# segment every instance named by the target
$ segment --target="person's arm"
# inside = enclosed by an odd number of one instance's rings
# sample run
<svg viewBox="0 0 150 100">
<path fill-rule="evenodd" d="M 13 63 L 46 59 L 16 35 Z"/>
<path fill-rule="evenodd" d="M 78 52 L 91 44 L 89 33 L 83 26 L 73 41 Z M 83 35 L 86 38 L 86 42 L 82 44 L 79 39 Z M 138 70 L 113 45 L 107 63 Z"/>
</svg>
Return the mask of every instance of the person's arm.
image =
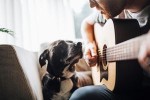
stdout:
<svg viewBox="0 0 150 100">
<path fill-rule="evenodd" d="M 82 35 L 85 45 L 84 57 L 87 63 L 91 66 L 95 65 L 97 62 L 97 50 L 94 38 L 94 25 L 96 21 L 95 22 L 96 17 L 96 13 L 95 15 L 91 15 L 84 19 L 81 26 L 81 31 Z"/>
<path fill-rule="evenodd" d="M 140 48 L 138 59 L 140 64 L 141 64 L 141 67 L 150 74 L 150 31 L 149 31 L 147 36 L 146 39 L 145 38 Z"/>
</svg>

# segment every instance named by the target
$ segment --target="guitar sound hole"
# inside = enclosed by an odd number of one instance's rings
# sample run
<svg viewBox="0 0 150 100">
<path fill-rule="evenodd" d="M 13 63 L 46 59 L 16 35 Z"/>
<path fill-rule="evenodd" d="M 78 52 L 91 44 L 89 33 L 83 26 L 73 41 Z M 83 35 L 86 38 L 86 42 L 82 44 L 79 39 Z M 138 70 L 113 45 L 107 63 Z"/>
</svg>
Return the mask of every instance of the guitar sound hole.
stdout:
<svg viewBox="0 0 150 100">
<path fill-rule="evenodd" d="M 107 63 L 106 52 L 107 47 L 106 44 L 103 46 L 103 55 L 102 60 L 104 68 L 105 67 L 107 67 Z"/>
</svg>

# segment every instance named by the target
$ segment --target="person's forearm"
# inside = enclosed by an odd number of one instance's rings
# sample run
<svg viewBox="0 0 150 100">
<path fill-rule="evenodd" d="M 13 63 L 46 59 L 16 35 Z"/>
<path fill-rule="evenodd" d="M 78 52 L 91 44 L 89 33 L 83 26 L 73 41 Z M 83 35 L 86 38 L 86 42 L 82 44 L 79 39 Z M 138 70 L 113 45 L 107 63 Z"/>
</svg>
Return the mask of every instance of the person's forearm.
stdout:
<svg viewBox="0 0 150 100">
<path fill-rule="evenodd" d="M 84 40 L 85 43 L 93 42 L 94 40 L 94 25 L 91 25 L 85 21 L 82 22 L 81 30 L 82 36 Z"/>
</svg>

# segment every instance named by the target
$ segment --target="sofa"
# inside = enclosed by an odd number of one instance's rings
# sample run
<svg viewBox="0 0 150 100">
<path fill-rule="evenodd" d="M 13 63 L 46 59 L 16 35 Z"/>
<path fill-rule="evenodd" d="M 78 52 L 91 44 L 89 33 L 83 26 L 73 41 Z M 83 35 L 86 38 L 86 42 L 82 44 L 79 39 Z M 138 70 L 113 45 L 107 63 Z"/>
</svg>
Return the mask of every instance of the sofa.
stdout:
<svg viewBox="0 0 150 100">
<path fill-rule="evenodd" d="M 43 100 L 42 89 L 40 77 L 40 67 L 38 63 L 38 53 L 29 51 L 17 46 L 11 45 L 0 45 L 0 100 Z"/>
<path fill-rule="evenodd" d="M 35 52 L 29 51 L 23 48 L 13 45 L 2 45 L 1 43 L 0 48 L 0 100 L 43 100 L 42 90 L 42 86 L 41 81 L 42 77 L 46 71 L 46 67 L 40 67 L 38 59 L 40 53 L 46 48 L 47 48 L 47 44 L 43 43 L 41 47 L 42 48 L 39 52 Z M 90 67 L 88 67 L 83 58 L 76 65 L 76 70 L 80 73 L 79 71 L 86 71 L 85 73 L 89 74 L 88 69 L 90 72 Z M 91 81 L 91 77 L 84 77 L 81 73 L 81 77 Z"/>
</svg>

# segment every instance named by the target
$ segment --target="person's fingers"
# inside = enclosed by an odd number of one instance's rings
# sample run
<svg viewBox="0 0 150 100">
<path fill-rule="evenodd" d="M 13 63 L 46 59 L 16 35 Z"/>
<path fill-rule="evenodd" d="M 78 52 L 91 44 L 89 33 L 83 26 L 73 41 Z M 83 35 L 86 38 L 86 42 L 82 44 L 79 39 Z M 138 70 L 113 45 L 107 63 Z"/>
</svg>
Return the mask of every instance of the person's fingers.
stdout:
<svg viewBox="0 0 150 100">
<path fill-rule="evenodd" d="M 95 43 L 95 42 L 91 43 L 90 43 L 86 46 L 84 54 L 84 58 L 88 65 L 91 67 L 95 65 L 96 65 L 97 61 L 97 49 Z"/>
<path fill-rule="evenodd" d="M 89 48 L 86 48 L 84 54 L 84 58 L 86 59 L 90 59 L 91 57 L 91 52 Z"/>
<path fill-rule="evenodd" d="M 91 55 L 93 56 L 97 56 L 97 48 L 95 42 L 93 42 L 90 46 Z"/>
<path fill-rule="evenodd" d="M 94 56 L 96 57 L 91 57 L 93 58 L 89 59 L 89 63 L 90 67 L 95 66 L 97 63 L 97 56 Z"/>
<path fill-rule="evenodd" d="M 97 62 L 97 56 L 91 56 L 91 52 L 86 52 L 84 56 L 84 58 L 87 63 L 90 67 L 94 66 Z M 90 51 L 90 50 L 89 49 L 89 51 Z"/>
<path fill-rule="evenodd" d="M 138 60 L 142 68 L 150 73 L 150 47 L 148 46 L 148 42 L 143 42 L 140 48 L 139 55 L 138 56 Z"/>
<path fill-rule="evenodd" d="M 146 50 L 146 48 L 144 42 L 140 48 L 139 55 L 138 56 L 138 60 L 142 67 L 144 67 L 146 64 L 145 60 L 146 58 L 146 53 L 147 55 Z"/>
<path fill-rule="evenodd" d="M 143 66 L 142 66 L 145 71 L 149 73 L 150 73 L 150 58 L 148 57 L 146 57 L 144 62 Z"/>
<path fill-rule="evenodd" d="M 89 65 L 89 60 L 91 57 L 90 49 L 89 48 L 85 48 L 84 57 L 85 60 L 88 65 Z"/>
<path fill-rule="evenodd" d="M 94 46 L 90 48 L 91 52 L 92 57 L 93 56 L 97 56 L 97 52 L 95 47 Z"/>
</svg>

